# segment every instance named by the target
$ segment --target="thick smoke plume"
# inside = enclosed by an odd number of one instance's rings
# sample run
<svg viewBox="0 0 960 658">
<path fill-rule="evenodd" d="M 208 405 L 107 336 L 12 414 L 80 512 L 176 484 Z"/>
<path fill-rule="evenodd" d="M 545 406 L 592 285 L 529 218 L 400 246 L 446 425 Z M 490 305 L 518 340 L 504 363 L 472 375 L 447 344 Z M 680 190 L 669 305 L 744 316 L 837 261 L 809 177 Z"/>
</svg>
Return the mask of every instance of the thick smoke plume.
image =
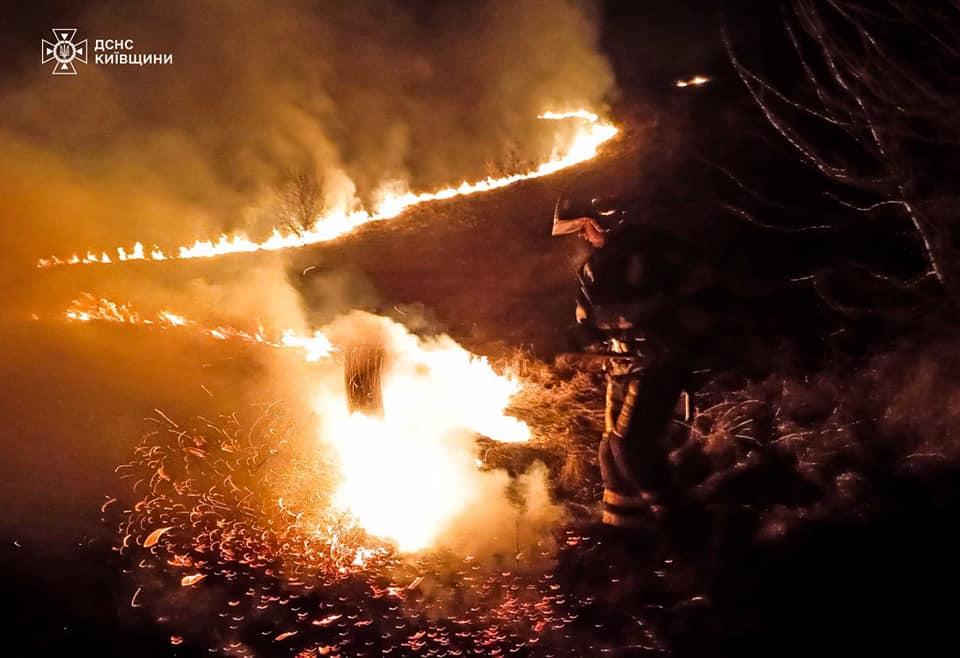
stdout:
<svg viewBox="0 0 960 658">
<path fill-rule="evenodd" d="M 78 15 L 68 10 L 82 38 L 131 38 L 138 52 L 173 52 L 174 64 L 164 66 L 81 65 L 77 77 L 51 76 L 46 67 L 24 59 L 19 71 L 3 76 L 0 98 L 0 211 L 5 217 L 5 244 L 14 243 L 25 262 L 41 254 L 136 240 L 166 244 L 243 228 L 254 235 L 278 224 L 277 190 L 304 171 L 318 180 L 326 207 L 371 203 L 380 187 L 399 180 L 417 191 L 489 175 L 491 166 L 502 168 L 549 155 L 557 127 L 535 119 L 544 110 L 583 106 L 599 108 L 613 81 L 607 63 L 596 49 L 597 30 L 589 6 L 572 0 L 524 0 L 516 2 L 438 3 L 368 0 L 361 2 L 181 2 L 101 2 Z"/>
<path fill-rule="evenodd" d="M 140 242 L 168 246 L 242 229 L 257 238 L 283 222 L 282 189 L 304 173 L 319 182 L 324 207 L 369 206 L 386 185 L 426 190 L 512 171 L 549 157 L 559 130 L 574 127 L 536 119 L 544 110 L 600 109 L 613 81 L 606 61 L 597 50 L 597 27 L 589 4 L 568 0 L 523 0 L 516 2 L 436 3 L 399 1 L 231 3 L 159 1 L 110 2 L 43 18 L 38 41 L 49 27 L 76 26 L 79 38 L 130 38 L 140 53 L 173 52 L 174 63 L 166 66 L 80 65 L 76 77 L 54 76 L 33 57 L 19 59 L 16 69 L 0 75 L 0 234 L 9 256 L 0 266 L 0 280 L 9 307 L 47 319 L 85 290 L 153 312 L 165 308 L 213 326 L 221 322 L 250 331 L 289 328 L 306 333 L 376 296 L 338 267 L 323 277 L 323 291 L 289 285 L 296 276 L 284 254 L 198 266 L 168 263 L 146 269 L 37 272 L 37 256 Z M 181 415 L 170 399 L 197 396 L 183 404 L 237 408 L 248 402 L 284 398 L 303 427 L 320 426 L 301 449 L 313 452 L 329 444 L 330 414 L 311 416 L 320 388 L 342 386 L 341 366 L 315 367 L 274 351 L 188 344 L 176 356 L 197 368 L 166 373 L 167 355 L 139 334 L 125 334 L 116 361 L 133 372 L 144 393 L 121 412 L 137 418 L 155 405 Z M 474 433 L 443 427 L 428 438 L 441 444 L 470 497 L 444 517 L 436 537 L 465 550 L 505 550 L 535 544 L 560 511 L 549 502 L 543 469 L 534 469 L 510 485 L 507 475 L 478 466 Z M 243 377 L 235 394 L 211 383 L 216 373 L 234 367 Z M 177 390 L 159 398 L 148 384 L 152 380 L 175 381 Z M 100 344 L 99 328 L 84 328 L 86 340 Z M 151 358 L 131 360 L 143 350 Z"/>
</svg>

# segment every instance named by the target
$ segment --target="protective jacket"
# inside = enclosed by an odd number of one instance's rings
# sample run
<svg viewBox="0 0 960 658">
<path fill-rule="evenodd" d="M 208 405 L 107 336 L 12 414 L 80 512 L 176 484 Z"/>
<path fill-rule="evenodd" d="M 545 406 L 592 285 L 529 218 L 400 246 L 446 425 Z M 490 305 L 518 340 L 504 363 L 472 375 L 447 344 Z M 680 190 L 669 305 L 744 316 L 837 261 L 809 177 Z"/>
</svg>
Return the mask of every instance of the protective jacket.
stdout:
<svg viewBox="0 0 960 658">
<path fill-rule="evenodd" d="M 604 341 L 609 351 L 634 353 L 638 358 L 633 366 L 620 366 L 607 372 L 605 429 L 598 454 L 604 486 L 603 523 L 628 527 L 643 526 L 658 509 L 654 492 L 664 485 L 667 464 L 662 439 L 690 373 L 687 348 L 694 335 L 704 330 L 699 297 L 703 286 L 696 281 L 698 263 L 685 247 L 671 235 L 638 227 L 625 227 L 609 235 L 606 246 L 594 252 L 580 268 L 576 318 L 596 341 Z"/>
</svg>

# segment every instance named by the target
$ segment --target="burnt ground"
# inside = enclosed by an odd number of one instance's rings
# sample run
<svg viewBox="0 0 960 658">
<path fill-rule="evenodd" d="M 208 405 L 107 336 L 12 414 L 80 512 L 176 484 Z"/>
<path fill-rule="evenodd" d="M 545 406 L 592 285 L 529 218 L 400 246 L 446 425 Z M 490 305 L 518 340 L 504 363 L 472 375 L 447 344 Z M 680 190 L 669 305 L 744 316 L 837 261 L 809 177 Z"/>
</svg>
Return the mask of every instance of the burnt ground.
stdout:
<svg viewBox="0 0 960 658">
<path fill-rule="evenodd" d="M 125 460 L 151 409 L 161 408 L 183 416 L 208 413 L 211 403 L 198 384 L 215 391 L 217 406 L 227 411 L 271 395 L 255 389 L 266 373 L 249 348 L 114 327 L 77 327 L 27 319 L 32 311 L 46 317 L 83 289 L 111 296 L 152 280 L 176 291 L 195 278 L 224 282 L 264 261 L 279 258 L 318 323 L 338 308 L 359 305 L 434 331 L 446 331 L 475 351 L 496 355 L 527 345 L 544 360 L 576 343 L 571 327 L 573 272 L 582 253 L 571 241 L 549 239 L 549 220 L 559 192 L 628 192 L 647 213 L 720 252 L 755 254 L 754 232 L 719 216 L 708 204 L 723 185 L 690 159 L 737 130 L 754 130 L 728 75 L 700 93 L 656 92 L 675 72 L 650 73 L 632 48 L 616 60 L 626 90 L 614 109 L 627 131 L 601 158 L 575 170 L 468 199 L 432 204 L 390 222 L 368 226 L 341 240 L 278 256 L 236 256 L 209 263 L 130 264 L 122 269 L 83 268 L 24 274 L 23 299 L 42 289 L 44 303 L 19 303 L 0 329 L 4 341 L 19 346 L 15 356 L 1 364 L 3 433 L 12 447 L 1 469 L 0 573 L 10 610 L 4 616 L 9 655 L 208 655 L 202 647 L 170 648 L 168 631 L 156 626 L 148 609 L 130 607 L 124 564 L 112 550 L 112 529 L 101 520 L 100 505 L 116 491 L 114 467 Z M 674 437 L 668 514 L 653 538 L 604 537 L 585 520 L 575 530 L 590 538 L 562 550 L 556 572 L 570 596 L 586 601 L 567 641 L 553 645 L 554 655 L 801 655 L 816 651 L 864 653 L 886 649 L 926 656 L 952 644 L 952 599 L 960 582 L 955 556 L 960 547 L 955 344 L 941 320 L 886 336 L 854 332 L 854 350 L 825 350 L 798 364 L 789 351 L 769 353 L 763 367 L 720 373 L 701 390 L 699 431 L 680 428 Z M 733 431 L 717 417 L 716 404 L 734 406 L 737 420 L 753 419 L 750 431 Z M 782 242 L 764 254 L 769 261 L 786 262 L 808 248 Z M 715 52 L 676 61 L 678 76 L 691 63 L 716 62 Z M 626 39 L 630 23 L 613 28 L 612 52 Z M 818 318 L 831 315 L 812 302 L 799 315 Z M 597 436 L 580 436 L 588 452 Z"/>
</svg>

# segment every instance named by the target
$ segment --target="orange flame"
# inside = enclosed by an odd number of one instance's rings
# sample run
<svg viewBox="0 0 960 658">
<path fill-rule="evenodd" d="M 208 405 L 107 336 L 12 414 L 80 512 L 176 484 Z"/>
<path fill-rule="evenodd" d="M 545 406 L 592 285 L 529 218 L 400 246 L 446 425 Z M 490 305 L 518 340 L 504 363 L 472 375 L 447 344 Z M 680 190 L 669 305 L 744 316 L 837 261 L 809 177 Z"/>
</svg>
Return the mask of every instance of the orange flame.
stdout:
<svg viewBox="0 0 960 658">
<path fill-rule="evenodd" d="M 167 310 L 147 319 L 126 305 L 88 296 L 74 302 L 65 317 L 75 321 L 103 321 L 130 324 L 154 324 L 166 327 L 187 327 L 217 339 L 238 338 L 271 346 L 301 350 L 306 361 L 317 361 L 352 343 L 359 336 L 378 336 L 386 355 L 382 381 L 383 413 L 379 418 L 348 411 L 342 376 L 319 378 L 313 402 L 323 423 L 320 440 L 333 448 L 338 459 L 339 481 L 333 504 L 369 533 L 393 542 L 400 551 L 411 552 L 434 546 L 470 508 L 490 503 L 504 484 L 497 476 L 478 470 L 474 437 L 478 434 L 503 443 L 524 443 L 532 436 L 529 426 L 505 412 L 511 400 L 522 388 L 517 378 L 497 373 L 486 359 L 472 354 L 447 336 L 423 339 L 387 318 L 359 312 L 342 316 L 310 337 L 286 330 L 278 341 L 267 340 L 261 331 L 255 334 L 221 326 L 211 329 Z M 155 546 L 168 528 L 161 528 L 148 535 L 143 546 Z M 353 564 L 361 567 L 368 556 L 358 551 Z"/>
<path fill-rule="evenodd" d="M 329 391 L 319 391 L 314 404 L 323 421 L 322 440 L 333 446 L 339 459 L 341 482 L 333 500 L 371 534 L 393 541 L 401 551 L 414 552 L 437 544 L 464 514 L 493 502 L 504 483 L 496 475 L 476 470 L 473 436 L 478 433 L 499 442 L 516 443 L 529 441 L 530 427 L 505 412 L 511 400 L 521 389 L 521 383 L 513 377 L 497 374 L 485 358 L 478 358 L 447 337 L 423 339 L 385 318 L 367 315 L 365 320 L 355 314 L 342 320 L 346 326 L 357 327 L 359 321 L 379 324 L 390 366 L 383 374 L 383 417 L 349 414 L 343 402 Z"/>
<path fill-rule="evenodd" d="M 275 230 L 266 240 L 258 242 L 241 233 L 230 235 L 222 234 L 216 241 L 198 240 L 190 245 L 180 246 L 174 254 L 168 254 L 155 245 L 148 253 L 141 242 L 136 242 L 129 250 L 123 247 L 115 248 L 115 257 L 104 251 L 97 253 L 89 251 L 83 256 L 75 254 L 65 259 L 55 256 L 38 259 L 37 266 L 41 268 L 66 264 L 110 263 L 143 260 L 157 261 L 175 259 L 209 258 L 228 254 L 273 251 L 306 246 L 332 240 L 349 232 L 364 224 L 393 218 L 410 208 L 424 203 L 499 189 L 521 181 L 546 176 L 594 158 L 602 145 L 612 139 L 619 131 L 614 125 L 604 122 L 594 113 L 580 109 L 567 112 L 546 112 L 538 117 L 543 120 L 579 120 L 585 124 L 569 145 L 555 152 L 551 158 L 532 170 L 497 178 L 491 177 L 478 181 L 466 182 L 431 192 L 414 193 L 397 184 L 385 185 L 381 190 L 380 198 L 372 212 L 365 209 L 350 211 L 342 209 L 334 210 L 318 217 L 310 229 L 300 232 Z"/>
<path fill-rule="evenodd" d="M 674 82 L 676 87 L 681 88 L 701 86 L 710 82 L 712 78 L 702 75 L 696 75 L 688 79 L 680 79 Z"/>
<path fill-rule="evenodd" d="M 211 328 L 168 310 L 162 310 L 153 317 L 143 316 L 128 305 L 97 297 L 85 293 L 81 298 L 72 301 L 64 315 L 69 321 L 85 322 L 98 321 L 140 325 L 153 325 L 165 328 L 171 327 L 192 329 L 197 333 L 219 340 L 235 339 L 277 348 L 297 349 L 303 352 L 305 361 L 314 362 L 331 355 L 336 350 L 322 332 L 317 331 L 310 335 L 302 335 L 291 329 L 285 329 L 277 340 L 268 339 L 261 329 L 253 333 L 225 325 L 221 325 Z"/>
</svg>

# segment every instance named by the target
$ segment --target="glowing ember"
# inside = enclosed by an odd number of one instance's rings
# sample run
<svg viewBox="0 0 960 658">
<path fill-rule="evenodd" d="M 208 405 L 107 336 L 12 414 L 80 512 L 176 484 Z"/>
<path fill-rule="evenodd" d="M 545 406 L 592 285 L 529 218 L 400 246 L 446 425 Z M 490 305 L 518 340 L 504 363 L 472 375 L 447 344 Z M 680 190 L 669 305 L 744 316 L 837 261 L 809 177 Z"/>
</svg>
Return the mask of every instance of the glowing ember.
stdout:
<svg viewBox="0 0 960 658">
<path fill-rule="evenodd" d="M 219 655 L 272 655 L 271 644 L 284 642 L 292 656 L 344 655 L 564 655 L 572 626 L 593 603 L 562 587 L 556 575 L 543 570 L 552 564 L 552 549 L 539 543 L 524 545 L 509 567 L 497 558 L 488 563 L 471 556 L 452 557 L 432 553 L 404 559 L 359 529 L 348 516 L 337 512 L 329 496 L 336 488 L 336 474 L 322 458 L 307 459 L 295 449 L 294 428 L 277 405 L 271 405 L 252 424 L 242 425 L 237 414 L 177 422 L 162 413 L 155 417 L 156 429 L 145 434 L 132 462 L 117 469 L 139 501 L 124 510 L 118 524 L 118 550 L 131 566 L 134 593 L 129 605 L 162 611 L 174 588 L 186 598 L 203 589 L 202 604 L 189 608 L 190 615 L 169 619 L 169 637 L 184 645 L 220 642 L 209 650 Z M 560 549 L 589 544 L 588 539 L 568 530 Z M 157 525 L 174 528 L 148 549 L 146 539 L 157 532 Z"/>
<path fill-rule="evenodd" d="M 188 587 L 196 584 L 206 578 L 206 574 L 200 573 L 195 574 L 187 575 L 181 578 L 181 587 Z"/>
<path fill-rule="evenodd" d="M 147 537 L 143 542 L 143 548 L 150 548 L 156 545 L 163 534 L 172 529 L 172 527 L 165 527 L 159 528 L 151 533 Z"/>
<path fill-rule="evenodd" d="M 41 268 L 65 264 L 109 263 L 142 260 L 206 258 L 229 254 L 279 250 L 304 246 L 332 240 L 366 223 L 393 218 L 412 206 L 434 201 L 499 189 L 520 181 L 543 177 L 591 159 L 596 156 L 599 148 L 618 133 L 618 129 L 611 124 L 601 121 L 598 115 L 582 109 L 566 112 L 546 112 L 537 118 L 545 120 L 581 120 L 586 124 L 570 142 L 533 170 L 498 178 L 490 177 L 480 181 L 468 182 L 431 192 L 415 193 L 405 189 L 402 184 L 387 184 L 382 188 L 379 200 L 373 210 L 335 210 L 318 217 L 310 229 L 299 232 L 282 232 L 276 229 L 267 240 L 257 242 L 242 234 L 222 235 L 215 241 L 197 241 L 190 245 L 178 247 L 175 255 L 167 254 L 156 246 L 148 253 L 141 242 L 136 242 L 131 249 L 117 247 L 113 258 L 106 252 L 89 252 L 84 256 L 74 255 L 65 259 L 54 256 L 38 260 L 37 266 Z"/>
<path fill-rule="evenodd" d="M 678 80 L 674 83 L 676 87 L 681 88 L 701 86 L 711 81 L 711 78 L 701 75 L 697 75 L 685 80 Z"/>
</svg>

